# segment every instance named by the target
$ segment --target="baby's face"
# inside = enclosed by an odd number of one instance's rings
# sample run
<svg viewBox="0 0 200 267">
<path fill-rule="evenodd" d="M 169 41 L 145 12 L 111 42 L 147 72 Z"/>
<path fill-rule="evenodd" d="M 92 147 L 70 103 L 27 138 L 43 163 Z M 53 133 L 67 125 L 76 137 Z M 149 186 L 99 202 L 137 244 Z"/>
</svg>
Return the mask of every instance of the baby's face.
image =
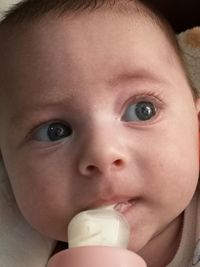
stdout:
<svg viewBox="0 0 200 267">
<path fill-rule="evenodd" d="M 198 119 L 199 101 L 194 101 L 189 87 L 172 48 L 159 28 L 139 17 L 132 18 L 121 14 L 116 15 L 99 11 L 87 15 L 83 14 L 70 18 L 66 16 L 61 19 L 46 18 L 32 25 L 22 26 L 16 35 L 9 37 L 10 33 L 4 33 L 4 41 L 1 37 L 0 66 L 1 105 L 0 116 L 1 125 L 0 144 L 5 164 L 17 202 L 25 218 L 39 231 L 55 239 L 66 240 L 67 226 L 72 217 L 80 211 L 114 203 L 123 203 L 124 213 L 132 229 L 130 248 L 136 251 L 142 250 L 149 241 L 172 231 L 176 234 L 179 224 L 179 216 L 191 200 L 197 185 L 199 171 L 198 156 Z M 128 201 L 133 203 L 126 209 Z"/>
</svg>

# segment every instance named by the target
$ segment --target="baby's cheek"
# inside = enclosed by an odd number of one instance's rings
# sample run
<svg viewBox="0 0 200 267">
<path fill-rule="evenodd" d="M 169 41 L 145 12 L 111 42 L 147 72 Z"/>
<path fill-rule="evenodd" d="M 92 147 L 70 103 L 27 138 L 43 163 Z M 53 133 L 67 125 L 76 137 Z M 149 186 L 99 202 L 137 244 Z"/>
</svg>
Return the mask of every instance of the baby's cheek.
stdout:
<svg viewBox="0 0 200 267">
<path fill-rule="evenodd" d="M 40 199 L 42 200 L 38 202 L 37 201 L 35 206 L 33 206 L 31 202 L 31 204 L 24 205 L 21 207 L 21 211 L 24 216 L 29 223 L 39 232 L 49 237 L 54 239 L 66 241 L 67 237 L 67 225 L 69 220 L 68 217 L 66 210 L 62 210 L 57 207 L 60 205 L 53 206 L 52 204 L 51 206 L 45 205 L 42 206 L 41 202 L 47 201 L 44 199 Z"/>
<path fill-rule="evenodd" d="M 29 224 L 33 226 L 39 232 L 50 237 L 59 237 L 62 232 L 62 236 L 64 231 L 62 229 L 60 234 L 60 229 L 66 228 L 66 223 L 67 213 L 66 214 L 67 208 L 63 206 L 66 200 L 61 198 L 57 192 L 59 192 L 59 188 L 52 188 L 50 184 L 48 187 L 48 183 L 42 184 L 40 180 L 43 177 L 38 177 L 38 181 L 31 175 L 26 175 L 21 171 L 18 176 L 13 174 L 10 179 L 13 192 L 18 206 L 22 214 Z M 65 229 L 65 234 L 67 230 Z"/>
</svg>

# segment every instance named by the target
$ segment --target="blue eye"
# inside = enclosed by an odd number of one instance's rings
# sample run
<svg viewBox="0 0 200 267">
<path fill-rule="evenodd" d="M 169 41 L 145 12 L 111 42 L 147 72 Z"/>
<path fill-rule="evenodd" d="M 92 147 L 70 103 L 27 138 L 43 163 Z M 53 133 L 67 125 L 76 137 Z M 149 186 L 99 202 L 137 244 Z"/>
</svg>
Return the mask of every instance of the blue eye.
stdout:
<svg viewBox="0 0 200 267">
<path fill-rule="evenodd" d="M 58 141 L 64 138 L 68 137 L 72 135 L 72 129 L 69 125 L 57 122 L 55 123 L 47 124 L 39 128 L 35 135 L 35 139 L 38 141 L 45 142 L 53 142 Z"/>
<path fill-rule="evenodd" d="M 146 121 L 151 119 L 156 113 L 156 109 L 154 105 L 150 102 L 147 102 L 143 101 L 135 104 L 131 104 L 126 110 L 122 118 L 125 121 Z"/>
</svg>

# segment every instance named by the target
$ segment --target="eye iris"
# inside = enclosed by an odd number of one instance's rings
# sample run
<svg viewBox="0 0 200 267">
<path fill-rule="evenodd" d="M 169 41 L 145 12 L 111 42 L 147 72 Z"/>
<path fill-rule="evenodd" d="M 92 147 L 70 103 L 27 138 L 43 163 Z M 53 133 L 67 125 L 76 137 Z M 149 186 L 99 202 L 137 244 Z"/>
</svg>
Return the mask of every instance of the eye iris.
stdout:
<svg viewBox="0 0 200 267">
<path fill-rule="evenodd" d="M 72 134 L 72 130 L 69 126 L 59 123 L 54 123 L 50 125 L 48 129 L 48 136 L 51 141 L 56 141 L 66 137 Z"/>
<path fill-rule="evenodd" d="M 153 104 L 149 102 L 141 102 L 136 105 L 136 111 L 135 109 L 136 114 L 139 119 L 144 121 L 147 120 L 151 119 L 151 117 L 153 117 L 156 113 L 155 108 Z"/>
</svg>

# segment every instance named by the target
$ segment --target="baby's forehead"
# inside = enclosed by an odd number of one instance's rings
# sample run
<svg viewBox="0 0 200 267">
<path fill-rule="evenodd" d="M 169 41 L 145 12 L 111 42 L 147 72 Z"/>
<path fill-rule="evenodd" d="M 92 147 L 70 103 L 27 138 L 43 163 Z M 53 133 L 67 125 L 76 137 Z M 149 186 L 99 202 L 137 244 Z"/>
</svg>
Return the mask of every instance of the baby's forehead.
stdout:
<svg viewBox="0 0 200 267">
<path fill-rule="evenodd" d="M 67 14 L 61 18 L 56 18 L 54 14 L 50 14 L 42 19 L 26 23 L 22 22 L 14 27 L 7 25 L 0 26 L 0 57 L 3 57 L 0 64 L 0 68 L 5 72 L 5 67 L 3 63 L 6 59 L 6 64 L 15 65 L 16 70 L 19 64 L 27 71 L 32 72 L 31 65 L 37 59 L 38 61 L 49 58 L 53 61 L 59 61 L 53 57 L 60 52 L 62 47 L 62 52 L 59 56 L 63 59 L 67 49 L 65 48 L 70 48 L 76 58 L 83 59 L 86 52 L 88 58 L 94 58 L 97 56 L 95 48 L 99 47 L 97 51 L 101 57 L 108 61 L 109 55 L 104 50 L 116 51 L 119 62 L 122 53 L 127 66 L 129 64 L 128 55 L 130 53 L 129 48 L 131 42 L 137 43 L 137 39 L 141 37 L 133 31 L 140 27 L 140 33 L 145 28 L 157 29 L 149 34 L 151 43 L 144 39 L 143 45 L 140 49 L 142 55 L 142 49 L 147 49 L 152 46 L 152 49 L 156 49 L 156 40 L 153 39 L 153 35 L 162 36 L 162 46 L 168 49 L 163 50 L 167 61 L 171 60 L 173 54 L 175 62 L 175 54 L 171 45 L 167 37 L 161 27 L 150 18 L 143 14 L 136 12 L 136 16 L 122 12 L 118 13 L 100 9 L 89 13 L 85 12 L 77 14 Z M 26 64 L 22 66 L 22 60 L 26 55 Z M 131 32 L 131 35 L 123 32 Z M 106 45 L 100 47 L 101 43 Z M 30 56 L 35 53 L 35 57 Z M 79 59 L 80 67 L 81 69 L 81 62 Z M 83 65 L 82 70 L 87 65 Z M 72 40 L 76 39 L 75 44 Z M 92 43 L 93 47 L 89 48 Z M 72 56 L 69 54 L 68 59 Z M 41 58 L 37 58 L 39 54 Z M 17 73 L 21 72 L 18 69 Z M 79 50 L 83 48 L 86 50 Z M 117 52 L 117 46 L 119 49 Z"/>
<path fill-rule="evenodd" d="M 108 46 L 100 47 L 103 56 L 103 49 L 108 48 L 112 51 L 123 43 L 123 45 L 120 51 L 121 53 L 123 48 L 123 54 L 128 54 L 129 52 L 128 48 L 130 45 L 130 41 L 136 43 L 138 38 L 141 37 L 133 31 L 140 27 L 141 33 L 144 27 L 145 28 L 149 27 L 149 22 L 145 15 L 140 16 L 140 13 L 137 17 L 129 14 L 120 13 L 120 14 L 113 13 L 103 10 L 81 13 L 77 15 L 66 16 L 62 18 L 55 18 L 55 15 L 50 14 L 43 19 L 27 23 L 29 24 L 22 23 L 13 28 L 6 25 L 0 28 L 0 39 L 1 43 L 0 48 L 0 53 L 4 58 L 1 62 L 5 62 L 5 53 L 10 59 L 10 64 L 16 64 L 21 63 L 20 55 L 30 55 L 35 52 L 45 52 L 40 55 L 42 60 L 47 53 L 48 49 L 53 47 L 48 55 L 53 57 L 53 54 L 59 51 L 58 45 L 62 45 L 65 48 L 73 45 L 74 38 L 76 38 L 76 47 L 73 48 L 77 55 L 80 52 L 78 48 L 86 48 L 84 52 L 88 53 L 89 55 L 93 54 L 91 50 L 87 49 L 93 42 L 96 46 L 100 45 L 100 42 L 110 44 L 112 45 Z M 176 53 L 171 53 L 173 48 L 168 43 L 168 39 L 161 28 L 151 20 L 151 29 L 155 28 L 154 35 L 163 36 L 162 41 L 162 46 L 166 45 L 169 49 L 165 49 L 166 57 Z M 152 31 L 150 35 L 152 42 L 148 43 L 144 38 L 143 48 L 142 46 L 140 50 L 157 44 L 153 39 L 153 35 Z M 124 33 L 130 31 L 132 35 Z M 31 61 L 36 59 L 29 57 Z M 4 68 L 3 63 L 0 67 Z M 13 58 L 11 59 L 11 54 L 13 54 Z M 92 34 L 88 33 L 92 30 Z M 7 55 L 7 51 L 11 49 Z M 104 27 L 100 27 L 104 24 Z M 114 41 L 112 43 L 112 37 Z"/>
<path fill-rule="evenodd" d="M 104 32 L 101 30 L 103 23 L 109 27 L 103 29 L 111 36 L 115 32 L 119 40 L 126 39 L 126 35 L 123 34 L 123 30 L 132 32 L 133 38 L 136 40 L 140 37 L 133 31 L 138 28 L 143 29 L 150 25 L 152 30 L 152 28 L 156 29 L 157 35 L 164 36 L 163 40 L 163 44 L 169 43 L 172 49 L 174 49 L 168 37 L 158 23 L 154 23 L 152 19 L 135 11 L 136 15 L 124 13 L 117 13 L 105 10 L 98 10 L 90 13 L 84 12 L 77 15 L 72 14 L 64 16 L 61 18 L 56 18 L 55 15 L 51 14 L 39 20 L 31 21 L 27 24 L 23 22 L 14 26 L 6 25 L 0 26 L 0 40 L 1 42 L 0 49 L 4 54 L 3 50 L 7 50 L 6 47 L 12 47 L 16 52 L 18 48 L 16 43 L 20 43 L 20 51 L 24 45 L 25 50 L 29 44 L 33 47 L 33 44 L 38 44 L 46 38 L 47 42 L 46 43 L 48 48 L 48 42 L 56 42 L 55 38 L 51 38 L 50 34 L 56 35 L 60 34 L 61 40 L 63 32 L 64 37 L 70 36 L 71 32 L 77 30 L 77 41 L 80 34 L 80 27 L 84 31 L 86 36 L 88 31 L 92 29 L 91 25 L 92 23 L 96 32 L 97 33 L 90 36 L 88 34 L 88 41 L 91 36 L 92 41 L 99 38 L 104 39 Z M 68 43 L 70 43 L 71 39 L 68 39 Z M 118 46 L 118 43 L 112 45 Z M 146 46 L 150 45 L 147 42 Z M 123 28 L 119 26 L 124 25 Z M 82 45 L 80 39 L 80 46 Z M 152 32 L 148 35 L 151 36 Z"/>
</svg>

